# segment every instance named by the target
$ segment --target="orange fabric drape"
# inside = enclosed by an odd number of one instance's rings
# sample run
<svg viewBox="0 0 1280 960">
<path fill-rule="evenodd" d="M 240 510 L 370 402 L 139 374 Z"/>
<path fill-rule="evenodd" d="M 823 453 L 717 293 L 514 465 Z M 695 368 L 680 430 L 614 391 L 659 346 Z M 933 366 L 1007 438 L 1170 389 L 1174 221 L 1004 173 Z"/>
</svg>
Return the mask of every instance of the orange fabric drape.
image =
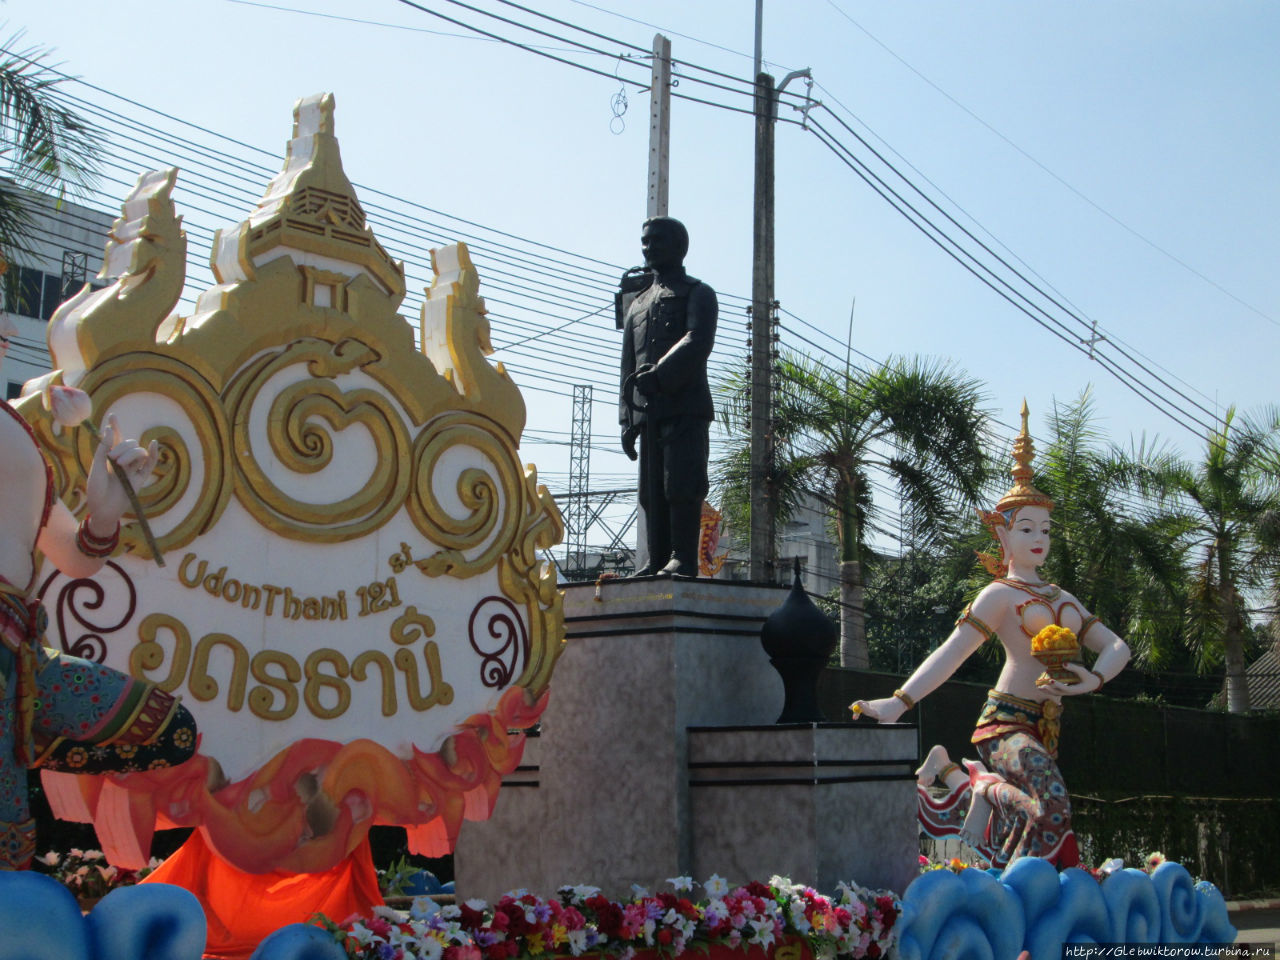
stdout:
<svg viewBox="0 0 1280 960">
<path fill-rule="evenodd" d="M 263 874 L 250 874 L 233 867 L 210 848 L 201 830 L 196 830 L 185 844 L 142 882 L 165 882 L 185 888 L 197 897 L 206 913 L 208 933 L 205 956 L 211 960 L 247 960 L 262 940 L 279 928 L 293 923 L 307 922 L 315 913 L 322 913 L 339 922 L 356 913 L 368 916 L 373 906 L 383 904 L 367 838 L 338 865 L 322 873 L 304 874 L 275 871 Z"/>
</svg>

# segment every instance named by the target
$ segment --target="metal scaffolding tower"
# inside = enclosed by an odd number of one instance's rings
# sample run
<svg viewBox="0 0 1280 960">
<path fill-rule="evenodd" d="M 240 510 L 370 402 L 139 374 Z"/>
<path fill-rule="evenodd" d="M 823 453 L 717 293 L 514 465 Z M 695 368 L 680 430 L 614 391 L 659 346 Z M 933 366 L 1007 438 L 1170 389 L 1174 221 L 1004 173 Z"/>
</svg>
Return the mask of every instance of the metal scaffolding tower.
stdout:
<svg viewBox="0 0 1280 960">
<path fill-rule="evenodd" d="M 564 519 L 566 528 L 564 573 L 569 579 L 580 579 L 585 576 L 586 558 L 586 535 L 591 519 L 589 488 L 589 474 L 592 386 L 587 383 L 573 386 L 573 412 L 571 428 L 569 482 L 569 495 L 565 503 Z"/>
<path fill-rule="evenodd" d="M 60 299 L 64 301 L 80 291 L 87 278 L 87 253 L 68 250 L 63 250 L 62 265 Z"/>
</svg>

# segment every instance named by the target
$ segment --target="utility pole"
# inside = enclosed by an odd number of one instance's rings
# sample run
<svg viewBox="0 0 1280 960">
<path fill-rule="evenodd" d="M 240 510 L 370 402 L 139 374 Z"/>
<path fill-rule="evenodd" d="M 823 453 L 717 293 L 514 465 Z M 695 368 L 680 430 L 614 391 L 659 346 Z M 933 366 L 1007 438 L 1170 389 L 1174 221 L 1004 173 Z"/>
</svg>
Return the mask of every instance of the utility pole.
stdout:
<svg viewBox="0 0 1280 960">
<path fill-rule="evenodd" d="M 750 542 L 750 579 L 754 582 L 774 582 L 775 576 L 776 534 L 776 504 L 771 486 L 773 465 L 772 394 L 772 326 L 774 295 L 774 135 L 777 95 L 771 74 L 757 72 L 755 91 L 755 153 L 750 394 L 750 464 L 749 468 L 751 511 Z M 761 0 L 757 0 L 757 59 L 760 51 Z"/>
<path fill-rule="evenodd" d="M 650 100 L 650 133 L 647 217 L 666 216 L 668 212 L 670 129 L 671 41 L 661 34 L 655 34 L 653 42 Z"/>
<path fill-rule="evenodd" d="M 774 134 L 780 92 L 794 79 L 811 76 L 808 68 L 790 72 L 776 88 L 772 76 L 763 71 L 763 0 L 755 0 L 755 154 L 752 293 L 750 357 L 750 457 L 749 474 L 751 505 L 750 546 L 750 579 L 755 582 L 776 582 L 776 498 L 772 488 L 774 459 L 773 406 L 773 376 L 776 357 L 774 266 Z"/>
</svg>

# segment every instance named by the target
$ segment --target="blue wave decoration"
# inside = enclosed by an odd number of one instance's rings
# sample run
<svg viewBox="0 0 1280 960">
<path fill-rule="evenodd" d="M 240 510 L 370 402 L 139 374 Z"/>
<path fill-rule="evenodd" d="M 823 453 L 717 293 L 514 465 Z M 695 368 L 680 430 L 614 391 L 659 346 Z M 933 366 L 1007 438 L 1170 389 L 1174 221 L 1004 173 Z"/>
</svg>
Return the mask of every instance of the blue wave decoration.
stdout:
<svg viewBox="0 0 1280 960">
<path fill-rule="evenodd" d="M 900 937 L 898 950 L 901 960 L 924 960 L 943 956 L 957 960 L 1007 960 L 1017 954 L 1024 935 L 1021 903 L 1009 888 L 985 872 L 971 869 L 958 874 L 945 870 L 933 871 L 916 879 L 909 887 L 903 899 L 903 915 L 899 921 Z"/>
<path fill-rule="evenodd" d="M 85 918 L 93 957 L 97 960 L 185 960 L 202 957 L 206 943 L 207 928 L 205 915 L 197 898 L 184 888 L 167 884 L 153 883 L 139 886 L 122 887 L 108 893 Z"/>
<path fill-rule="evenodd" d="M 279 929 L 262 941 L 249 960 L 346 960 L 347 953 L 327 932 L 316 926 L 304 924 L 293 924 Z"/>
<path fill-rule="evenodd" d="M 970 960 L 1009 959 L 1026 949 L 1032 960 L 1059 960 L 1063 944 L 1109 942 L 1189 944 L 1232 942 L 1236 936 L 1221 893 L 1209 882 L 1196 883 L 1182 865 L 1166 861 L 1150 875 L 1135 869 L 1118 870 L 1100 884 L 1087 872 L 1073 867 L 1060 872 L 1046 861 L 1034 858 L 1017 859 L 996 879 L 987 871 L 968 869 L 956 874 L 948 870 L 931 871 L 914 880 L 903 898 L 899 950 L 902 960 L 930 960 L 942 957 Z"/>
<path fill-rule="evenodd" d="M 1140 869 L 1126 868 L 1110 875 L 1101 886 L 1110 924 L 1110 941 L 1115 942 L 1147 943 L 1160 940 L 1163 921 L 1159 897 L 1150 877 Z"/>
<path fill-rule="evenodd" d="M 29 871 L 0 873 L 0 960 L 124 960 L 200 960 L 206 943 L 206 919 L 198 901 L 190 892 L 175 886 L 157 883 L 116 889 L 101 900 L 88 917 L 82 916 L 78 902 L 63 885 L 49 877 Z"/>
<path fill-rule="evenodd" d="M 77 901 L 63 885 L 49 877 L 29 871 L 0 873 L 0 960 L 27 960 L 36 956 L 48 960 L 81 960 L 90 955 L 88 933 Z"/>
</svg>

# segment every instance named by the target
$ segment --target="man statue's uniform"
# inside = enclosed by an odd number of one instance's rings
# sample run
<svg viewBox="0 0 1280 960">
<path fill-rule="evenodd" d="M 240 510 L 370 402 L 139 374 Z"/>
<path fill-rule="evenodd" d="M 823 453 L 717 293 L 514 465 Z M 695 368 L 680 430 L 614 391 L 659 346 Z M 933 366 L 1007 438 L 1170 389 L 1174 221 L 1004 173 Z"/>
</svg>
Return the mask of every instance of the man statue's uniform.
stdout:
<svg viewBox="0 0 1280 960">
<path fill-rule="evenodd" d="M 659 574 L 696 578 L 698 571 L 697 551 L 702 503 L 708 491 L 709 428 L 714 412 L 707 376 L 707 361 L 713 345 L 718 308 L 715 293 L 708 285 L 687 275 L 680 263 L 688 237 L 677 222 L 661 218 L 646 223 L 646 240 L 650 224 L 675 224 L 683 241 L 669 262 L 653 262 L 654 281 L 633 300 L 625 315 L 621 370 L 620 420 L 625 446 L 631 454 L 629 440 L 639 439 L 639 502 L 645 516 L 649 561 L 636 575 Z"/>
</svg>

